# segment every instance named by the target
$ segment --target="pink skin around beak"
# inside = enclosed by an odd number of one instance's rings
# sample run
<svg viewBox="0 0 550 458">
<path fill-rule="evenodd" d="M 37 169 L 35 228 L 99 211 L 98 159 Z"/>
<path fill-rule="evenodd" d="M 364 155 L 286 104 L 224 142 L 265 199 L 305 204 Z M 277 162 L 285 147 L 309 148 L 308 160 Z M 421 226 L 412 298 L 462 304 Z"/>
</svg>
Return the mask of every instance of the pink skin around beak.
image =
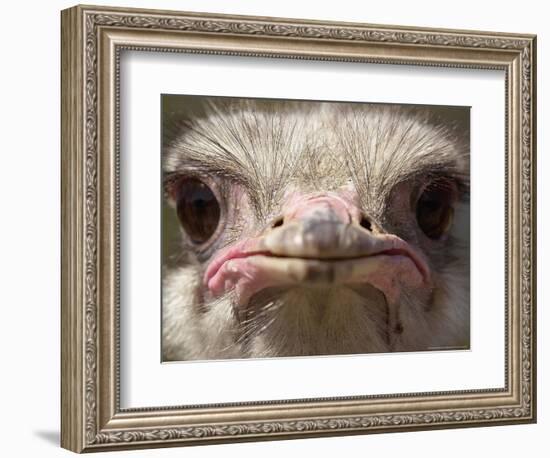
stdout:
<svg viewBox="0 0 550 458">
<path fill-rule="evenodd" d="M 245 307 L 254 294 L 266 288 L 276 286 L 317 286 L 369 284 L 382 292 L 389 303 L 397 303 L 403 289 L 430 288 L 430 271 L 424 257 L 405 241 L 394 235 L 376 233 L 366 229 L 359 224 L 362 214 L 348 192 L 319 194 L 312 196 L 293 196 L 286 205 L 282 225 L 271 229 L 259 236 L 243 240 L 225 249 L 212 260 L 205 273 L 205 284 L 215 298 L 234 289 L 240 307 Z"/>
</svg>

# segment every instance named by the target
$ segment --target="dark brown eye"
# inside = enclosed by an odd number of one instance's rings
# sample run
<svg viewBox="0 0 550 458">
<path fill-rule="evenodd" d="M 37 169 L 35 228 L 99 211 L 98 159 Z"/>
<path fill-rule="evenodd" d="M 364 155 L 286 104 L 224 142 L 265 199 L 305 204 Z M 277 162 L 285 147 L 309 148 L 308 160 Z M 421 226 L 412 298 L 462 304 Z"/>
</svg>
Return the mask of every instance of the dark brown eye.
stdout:
<svg viewBox="0 0 550 458">
<path fill-rule="evenodd" d="M 212 190 L 204 183 L 197 179 L 189 178 L 181 181 L 177 187 L 175 196 L 177 212 L 180 223 L 189 236 L 192 241 L 197 244 L 204 243 L 213 235 L 219 223 L 220 217 L 220 206 L 218 201 Z"/>
<path fill-rule="evenodd" d="M 453 182 L 445 180 L 438 180 L 428 185 L 423 191 L 417 202 L 416 211 L 416 217 L 419 226 L 426 236 L 435 240 L 440 239 L 450 228 L 452 224 L 454 213 L 454 206 L 457 196 L 456 186 Z"/>
</svg>

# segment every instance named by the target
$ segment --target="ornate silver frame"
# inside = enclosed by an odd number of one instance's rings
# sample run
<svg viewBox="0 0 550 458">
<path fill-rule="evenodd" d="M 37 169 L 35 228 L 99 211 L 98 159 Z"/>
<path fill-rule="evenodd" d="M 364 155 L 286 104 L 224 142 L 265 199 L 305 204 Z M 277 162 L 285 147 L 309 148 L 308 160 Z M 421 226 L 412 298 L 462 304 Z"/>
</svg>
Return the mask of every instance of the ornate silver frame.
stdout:
<svg viewBox="0 0 550 458">
<path fill-rule="evenodd" d="M 62 401 L 61 446 L 77 452 L 238 441 L 261 440 L 534 422 L 536 418 L 536 337 L 535 314 L 536 294 L 535 89 L 536 36 L 526 35 L 282 19 L 84 6 L 78 6 L 62 11 Z M 118 343 L 118 100 L 120 52 L 125 49 L 161 52 L 180 52 L 420 65 L 504 70 L 506 75 L 506 264 L 506 386 L 502 389 L 451 392 L 350 397 L 148 409 L 121 409 L 119 404 Z"/>
</svg>

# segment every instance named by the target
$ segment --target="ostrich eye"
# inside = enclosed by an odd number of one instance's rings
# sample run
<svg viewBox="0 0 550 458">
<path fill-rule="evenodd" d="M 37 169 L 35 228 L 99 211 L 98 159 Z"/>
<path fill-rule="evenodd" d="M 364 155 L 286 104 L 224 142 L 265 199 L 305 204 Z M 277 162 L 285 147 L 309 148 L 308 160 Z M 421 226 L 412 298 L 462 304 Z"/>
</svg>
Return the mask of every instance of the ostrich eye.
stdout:
<svg viewBox="0 0 550 458">
<path fill-rule="evenodd" d="M 198 244 L 206 242 L 214 233 L 218 225 L 220 218 L 220 206 L 218 201 L 212 190 L 206 184 L 199 180 L 194 178 L 188 178 L 180 182 L 175 194 L 177 213 L 180 223 L 193 242 Z"/>
<path fill-rule="evenodd" d="M 417 202 L 416 209 L 416 217 L 419 226 L 426 236 L 434 240 L 440 239 L 450 228 L 453 220 L 454 210 L 453 206 L 457 197 L 457 193 L 456 186 L 453 182 L 442 180 L 431 183 L 424 189 Z"/>
</svg>

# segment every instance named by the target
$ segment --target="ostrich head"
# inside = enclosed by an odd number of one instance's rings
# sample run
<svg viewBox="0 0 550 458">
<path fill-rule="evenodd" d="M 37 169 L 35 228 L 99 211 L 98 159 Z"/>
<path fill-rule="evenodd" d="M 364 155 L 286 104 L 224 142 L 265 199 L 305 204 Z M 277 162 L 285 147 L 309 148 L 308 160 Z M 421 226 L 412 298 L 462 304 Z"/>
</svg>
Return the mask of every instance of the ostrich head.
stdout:
<svg viewBox="0 0 550 458">
<path fill-rule="evenodd" d="M 163 297 L 163 359 L 178 360 L 340 354 L 419 350 L 469 346 L 469 179 L 469 153 L 466 129 L 434 117 L 428 109 L 388 105 L 305 102 L 242 101 L 211 104 L 205 115 L 184 123 L 164 140 L 163 159 L 165 195 L 179 219 L 182 237 L 172 265 L 164 274 Z"/>
</svg>

